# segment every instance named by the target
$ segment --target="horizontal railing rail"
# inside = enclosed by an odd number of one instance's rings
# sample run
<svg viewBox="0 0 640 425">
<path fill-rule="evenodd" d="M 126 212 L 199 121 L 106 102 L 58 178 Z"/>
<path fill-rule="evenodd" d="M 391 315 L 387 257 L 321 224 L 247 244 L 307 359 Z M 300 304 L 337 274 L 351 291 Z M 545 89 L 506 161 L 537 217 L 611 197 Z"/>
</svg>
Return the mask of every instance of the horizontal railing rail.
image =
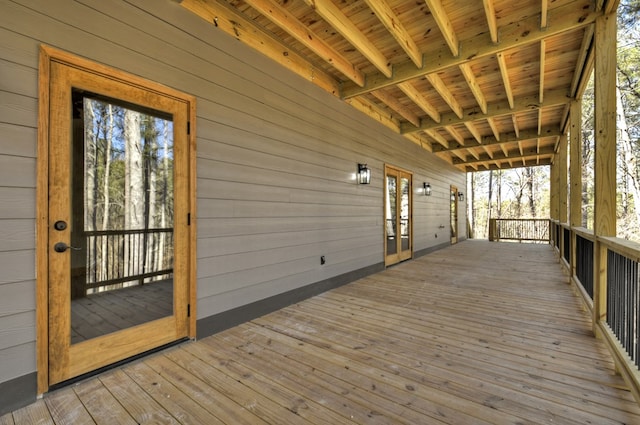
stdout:
<svg viewBox="0 0 640 425">
<path fill-rule="evenodd" d="M 533 218 L 529 219 L 517 218 L 519 219 L 492 218 L 490 222 L 489 240 L 494 241 L 506 240 L 524 242 L 541 242 L 548 243 L 550 239 L 550 219 L 539 219 Z"/>
<path fill-rule="evenodd" d="M 85 291 L 122 284 L 140 285 L 150 281 L 167 279 L 171 277 L 173 270 L 173 228 L 168 228 L 151 229 L 88 231 L 82 234 L 83 243 L 86 248 L 86 265 L 83 278 Z"/>
</svg>

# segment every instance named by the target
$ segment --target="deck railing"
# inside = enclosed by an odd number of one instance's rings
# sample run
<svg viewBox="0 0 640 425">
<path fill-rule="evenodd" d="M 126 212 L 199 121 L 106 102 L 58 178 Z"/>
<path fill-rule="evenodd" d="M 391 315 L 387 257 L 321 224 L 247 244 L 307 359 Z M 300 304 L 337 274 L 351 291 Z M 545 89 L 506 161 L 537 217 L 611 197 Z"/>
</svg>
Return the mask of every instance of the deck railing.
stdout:
<svg viewBox="0 0 640 425">
<path fill-rule="evenodd" d="M 83 236 L 86 252 L 78 254 L 86 257 L 86 266 L 83 271 L 84 292 L 93 292 L 97 288 L 114 288 L 120 286 L 140 285 L 155 280 L 162 280 L 170 277 L 173 271 L 173 228 L 161 229 L 92 231 L 85 232 Z M 83 293 L 76 290 L 75 293 Z"/>
<path fill-rule="evenodd" d="M 550 238 L 549 231 L 550 219 L 509 219 L 495 218 L 490 220 L 489 229 L 489 241 L 495 241 L 506 240 L 524 242 L 538 242 L 549 243 Z"/>
<path fill-rule="evenodd" d="M 567 224 L 553 221 L 555 249 L 570 273 L 572 281 L 582 296 L 585 305 L 592 315 L 595 332 L 603 337 L 612 353 L 618 369 L 628 382 L 635 397 L 640 400 L 640 244 L 613 237 L 595 236 L 592 231 L 578 227 L 571 227 Z"/>
<path fill-rule="evenodd" d="M 640 244 L 613 237 L 596 237 L 592 231 L 579 227 L 573 227 L 555 220 L 507 219 L 492 219 L 490 223 L 490 240 L 517 240 L 521 241 L 536 240 L 546 241 L 556 250 L 561 263 L 568 269 L 573 283 L 581 295 L 585 305 L 592 315 L 595 333 L 601 335 L 611 350 L 618 369 L 630 386 L 635 397 L 640 403 Z M 535 233 L 543 228 L 547 228 L 547 233 Z"/>
</svg>

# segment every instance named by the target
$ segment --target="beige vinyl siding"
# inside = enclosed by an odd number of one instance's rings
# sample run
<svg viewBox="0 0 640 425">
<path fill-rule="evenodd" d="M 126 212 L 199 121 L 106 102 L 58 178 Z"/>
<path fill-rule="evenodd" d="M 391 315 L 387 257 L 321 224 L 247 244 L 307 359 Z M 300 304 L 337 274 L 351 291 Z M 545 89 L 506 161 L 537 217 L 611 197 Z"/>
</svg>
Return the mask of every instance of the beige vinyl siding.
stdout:
<svg viewBox="0 0 640 425">
<path fill-rule="evenodd" d="M 202 318 L 279 293 L 383 262 L 383 171 L 385 163 L 414 172 L 414 251 L 448 242 L 449 184 L 465 188 L 465 175 L 409 141 L 371 120 L 340 100 L 287 71 L 182 8 L 177 2 L 150 0 L 107 1 L 19 0 L 0 3 L 0 234 L 5 246 L 0 249 L 0 334 L 0 382 L 35 371 L 34 264 L 35 168 L 37 111 L 37 48 L 42 42 L 197 96 L 197 194 L 198 318 Z M 368 163 L 372 171 L 372 185 L 358 186 L 353 179 L 359 162 Z M 425 198 L 420 192 L 423 180 L 431 183 L 434 195 Z M 320 266 L 320 255 L 326 256 L 327 264 Z"/>
</svg>

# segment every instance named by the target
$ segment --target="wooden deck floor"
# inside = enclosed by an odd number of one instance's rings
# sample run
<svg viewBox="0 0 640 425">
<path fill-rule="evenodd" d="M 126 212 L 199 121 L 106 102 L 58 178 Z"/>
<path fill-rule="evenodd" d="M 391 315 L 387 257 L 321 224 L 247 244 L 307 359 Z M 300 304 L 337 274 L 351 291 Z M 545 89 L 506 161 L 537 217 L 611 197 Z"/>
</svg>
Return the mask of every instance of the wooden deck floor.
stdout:
<svg viewBox="0 0 640 425">
<path fill-rule="evenodd" d="M 0 423 L 113 424 L 157 423 L 226 424 L 506 424 L 640 424 L 640 409 L 614 371 L 607 349 L 591 335 L 590 324 L 549 246 L 469 241 L 401 265 L 196 342 L 190 342 L 46 395 L 35 404 L 0 418 Z"/>
</svg>

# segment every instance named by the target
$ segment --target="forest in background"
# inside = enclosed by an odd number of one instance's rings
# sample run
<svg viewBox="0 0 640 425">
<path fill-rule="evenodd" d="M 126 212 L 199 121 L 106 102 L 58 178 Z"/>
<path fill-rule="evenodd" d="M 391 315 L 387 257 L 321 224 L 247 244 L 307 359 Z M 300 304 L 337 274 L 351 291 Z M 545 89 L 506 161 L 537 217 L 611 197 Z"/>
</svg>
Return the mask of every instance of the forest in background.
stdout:
<svg viewBox="0 0 640 425">
<path fill-rule="evenodd" d="M 640 18 L 640 0 L 622 0 L 618 12 L 617 81 L 618 97 L 618 125 L 617 146 L 618 154 L 617 177 L 617 237 L 640 242 Z M 549 218 L 550 190 L 550 166 L 467 173 L 468 208 L 467 215 L 471 238 L 484 239 L 488 237 L 488 218 Z M 582 134 L 582 226 L 593 230 L 594 146 L 594 124 L 593 79 L 592 77 L 582 98 L 583 119 Z"/>
</svg>

